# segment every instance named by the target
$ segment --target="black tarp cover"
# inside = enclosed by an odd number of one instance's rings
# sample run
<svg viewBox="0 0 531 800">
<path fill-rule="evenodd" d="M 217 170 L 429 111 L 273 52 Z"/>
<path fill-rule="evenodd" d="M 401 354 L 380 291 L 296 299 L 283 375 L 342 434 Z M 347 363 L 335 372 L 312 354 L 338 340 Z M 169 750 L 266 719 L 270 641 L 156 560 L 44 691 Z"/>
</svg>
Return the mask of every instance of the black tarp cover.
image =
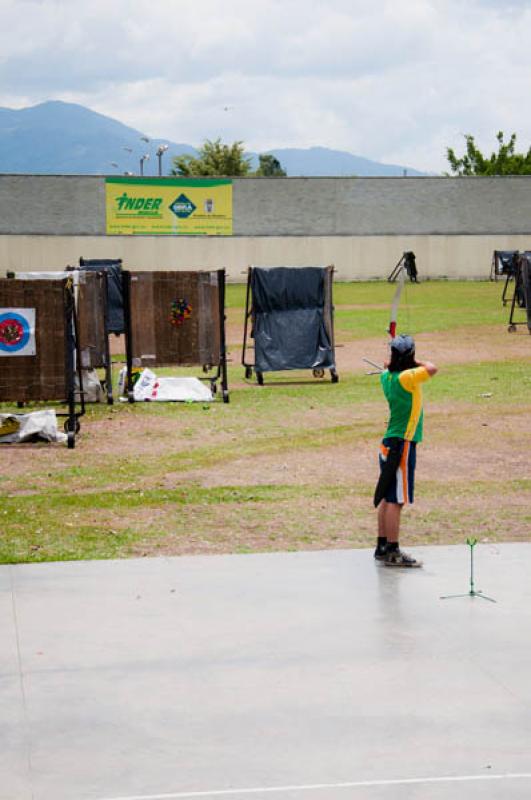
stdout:
<svg viewBox="0 0 531 800">
<path fill-rule="evenodd" d="M 531 331 L 531 251 L 526 251 L 519 254 L 518 267 L 519 272 L 516 289 L 517 295 L 517 301 L 520 308 L 526 309 L 527 313 L 527 322 L 529 330 Z"/>
<path fill-rule="evenodd" d="M 518 252 L 513 250 L 511 251 L 494 251 L 496 274 L 499 275 L 505 275 L 509 274 L 514 275 L 515 267 L 515 257 Z"/>
<path fill-rule="evenodd" d="M 325 290 L 326 268 L 318 267 L 282 267 L 266 268 L 252 267 L 251 282 L 255 355 L 255 369 L 260 372 L 300 369 L 335 368 L 331 331 L 327 331 L 325 309 L 326 294 Z"/>
<path fill-rule="evenodd" d="M 86 259 L 80 258 L 80 268 L 89 271 L 105 271 L 107 274 L 107 327 L 109 333 L 121 334 L 125 332 L 124 312 L 123 303 L 122 268 L 122 264 L 121 260 L 102 259 Z"/>
</svg>

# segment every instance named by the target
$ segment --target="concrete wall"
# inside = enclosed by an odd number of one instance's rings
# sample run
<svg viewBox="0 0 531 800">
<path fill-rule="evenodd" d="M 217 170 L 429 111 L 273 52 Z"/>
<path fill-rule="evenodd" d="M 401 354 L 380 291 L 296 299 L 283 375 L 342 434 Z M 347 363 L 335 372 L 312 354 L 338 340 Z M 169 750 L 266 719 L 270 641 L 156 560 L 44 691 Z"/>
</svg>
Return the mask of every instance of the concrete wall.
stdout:
<svg viewBox="0 0 531 800">
<path fill-rule="evenodd" d="M 234 231 L 240 235 L 322 235 L 473 234 L 531 234 L 531 176 L 504 178 L 319 178 L 240 180 L 234 185 Z"/>
<path fill-rule="evenodd" d="M 339 281 L 386 277 L 406 249 L 415 251 L 421 277 L 477 278 L 488 277 L 493 249 L 531 249 L 531 176 L 488 178 L 341 178 L 233 179 L 233 237 L 105 236 L 105 185 L 102 176 L 4 176 L 0 177 L 0 274 L 6 269 L 51 269 L 78 262 L 78 257 L 121 257 L 128 269 L 170 269 L 227 267 L 230 280 L 242 280 L 241 272 L 250 264 L 277 265 L 335 264 Z"/>
<path fill-rule="evenodd" d="M 362 280 L 387 277 L 405 250 L 413 250 L 416 255 L 420 278 L 485 279 L 489 277 L 493 249 L 531 249 L 531 234 L 527 236 L 455 236 L 259 237 L 187 237 L 182 239 L 169 237 L 39 236 L 0 236 L 0 275 L 6 270 L 51 270 L 77 263 L 80 256 L 88 258 L 122 258 L 125 266 L 131 270 L 226 268 L 229 282 L 245 281 L 244 273 L 249 265 L 266 266 L 294 266 L 335 264 L 337 281 Z"/>
<path fill-rule="evenodd" d="M 53 235 L 98 234 L 105 234 L 105 184 L 103 178 L 88 176 L 58 176 L 2 175 L 0 179 L 0 233 L 14 234 L 33 233 L 41 233 Z"/>
</svg>

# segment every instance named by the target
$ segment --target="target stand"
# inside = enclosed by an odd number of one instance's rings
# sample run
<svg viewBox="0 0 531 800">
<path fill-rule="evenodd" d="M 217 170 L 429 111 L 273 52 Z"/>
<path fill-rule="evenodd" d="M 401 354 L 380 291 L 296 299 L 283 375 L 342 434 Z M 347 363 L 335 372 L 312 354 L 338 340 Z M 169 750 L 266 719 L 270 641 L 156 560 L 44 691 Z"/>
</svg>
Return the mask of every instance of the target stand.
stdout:
<svg viewBox="0 0 531 800">
<path fill-rule="evenodd" d="M 220 396 L 224 404 L 229 402 L 225 329 L 225 269 L 212 270 L 146 271 L 123 272 L 123 297 L 127 374 L 127 397 L 129 402 L 135 403 L 133 369 L 143 367 L 202 367 L 203 374 L 198 379 L 210 384 L 211 394 Z M 218 383 L 221 389 L 218 395 Z"/>
<path fill-rule="evenodd" d="M 465 597 L 477 597 L 491 602 L 496 603 L 496 600 L 483 594 L 482 590 L 476 590 L 474 583 L 474 567 L 473 550 L 477 543 L 477 539 L 473 537 L 468 537 L 466 543 L 470 549 L 470 586 L 469 591 L 465 593 L 443 596 L 439 598 L 443 600 Z"/>
<path fill-rule="evenodd" d="M 508 328 L 508 332 L 515 332 L 518 325 L 526 325 L 529 332 L 531 335 L 531 251 L 525 251 L 517 255 L 514 279 L 514 289 L 511 303 L 511 307 Z M 518 308 L 525 314 L 525 320 L 517 321 L 515 317 Z"/>
<path fill-rule="evenodd" d="M 64 428 L 70 450 L 75 446 L 75 437 L 80 428 L 79 419 L 85 412 L 78 329 L 73 282 L 71 278 L 60 280 L 17 280 L 0 278 L 0 403 L 16 402 L 19 408 L 28 403 L 50 401 L 56 401 L 68 404 L 68 412 L 56 414 L 66 418 Z M 76 373 L 79 381 L 80 410 L 77 410 L 75 381 Z"/>
<path fill-rule="evenodd" d="M 322 379 L 328 369 L 332 384 L 339 381 L 335 360 L 334 327 L 334 310 L 332 297 L 334 266 L 330 265 L 325 267 L 264 267 L 250 266 L 248 270 L 243 340 L 241 362 L 245 369 L 245 379 L 251 379 L 254 372 L 259 387 L 264 385 L 264 373 L 294 370 L 311 370 L 314 379 Z"/>
</svg>

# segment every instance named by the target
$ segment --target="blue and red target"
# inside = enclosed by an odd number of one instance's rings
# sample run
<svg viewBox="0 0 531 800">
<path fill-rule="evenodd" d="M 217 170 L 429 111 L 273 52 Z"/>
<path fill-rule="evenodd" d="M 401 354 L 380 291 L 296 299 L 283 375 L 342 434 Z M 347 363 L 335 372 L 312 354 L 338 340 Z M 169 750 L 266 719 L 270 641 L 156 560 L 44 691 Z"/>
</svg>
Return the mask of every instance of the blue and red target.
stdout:
<svg viewBox="0 0 531 800">
<path fill-rule="evenodd" d="M 23 315 L 17 312 L 9 310 L 0 314 L 0 351 L 5 354 L 15 354 L 27 346 L 32 332 L 29 320 Z"/>
</svg>

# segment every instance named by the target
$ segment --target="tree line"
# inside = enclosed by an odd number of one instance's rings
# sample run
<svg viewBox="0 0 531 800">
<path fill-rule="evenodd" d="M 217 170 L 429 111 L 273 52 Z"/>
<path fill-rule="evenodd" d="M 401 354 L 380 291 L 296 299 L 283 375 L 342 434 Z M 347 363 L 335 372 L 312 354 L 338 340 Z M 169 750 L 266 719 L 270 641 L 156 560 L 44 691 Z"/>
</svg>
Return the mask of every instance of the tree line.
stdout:
<svg viewBox="0 0 531 800">
<path fill-rule="evenodd" d="M 259 168 L 253 172 L 250 158 L 245 155 L 243 142 L 239 141 L 235 142 L 231 145 L 223 144 L 219 138 L 214 141 L 206 139 L 199 150 L 197 156 L 188 155 L 181 155 L 174 158 L 173 163 L 172 175 L 181 176 L 230 176 L 234 177 L 245 176 L 281 177 L 287 176 L 278 159 L 273 154 L 259 154 Z"/>
<path fill-rule="evenodd" d="M 173 158 L 173 168 L 171 174 L 177 176 L 229 176 L 233 177 L 246 176 L 281 177 L 286 176 L 286 172 L 282 167 L 278 159 L 272 154 L 259 154 L 259 169 L 252 171 L 251 159 L 245 155 L 243 141 L 237 141 L 230 145 L 223 143 L 219 138 L 213 141 L 206 139 L 196 155 L 181 155 Z M 477 146 L 473 135 L 465 134 L 465 153 L 458 157 L 453 148 L 447 147 L 446 156 L 453 176 L 473 176 L 522 175 L 531 174 L 531 146 L 526 153 L 516 152 L 516 133 L 512 134 L 509 141 L 505 141 L 504 134 L 501 130 L 496 136 L 499 148 L 486 157 Z"/>
</svg>

